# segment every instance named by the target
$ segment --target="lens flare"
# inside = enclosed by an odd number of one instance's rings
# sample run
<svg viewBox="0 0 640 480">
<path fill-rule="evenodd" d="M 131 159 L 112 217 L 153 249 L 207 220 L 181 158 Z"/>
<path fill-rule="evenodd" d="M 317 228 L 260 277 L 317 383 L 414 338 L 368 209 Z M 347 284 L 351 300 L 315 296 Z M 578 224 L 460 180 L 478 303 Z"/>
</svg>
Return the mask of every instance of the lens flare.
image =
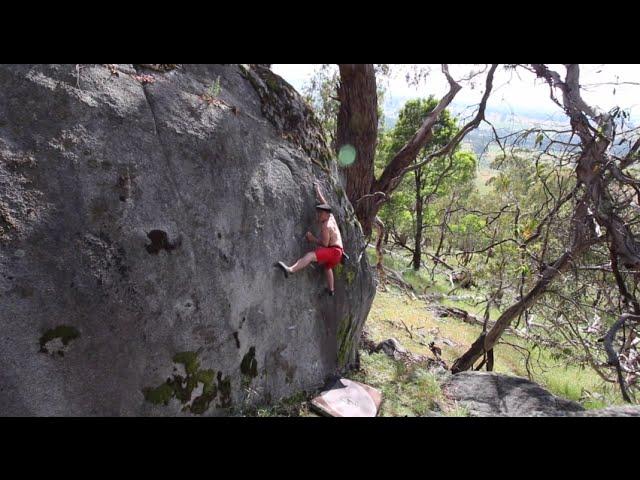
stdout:
<svg viewBox="0 0 640 480">
<path fill-rule="evenodd" d="M 338 155 L 338 162 L 340 166 L 345 167 L 349 166 L 354 163 L 356 156 L 356 148 L 349 144 L 344 144 L 340 149 Z"/>
</svg>

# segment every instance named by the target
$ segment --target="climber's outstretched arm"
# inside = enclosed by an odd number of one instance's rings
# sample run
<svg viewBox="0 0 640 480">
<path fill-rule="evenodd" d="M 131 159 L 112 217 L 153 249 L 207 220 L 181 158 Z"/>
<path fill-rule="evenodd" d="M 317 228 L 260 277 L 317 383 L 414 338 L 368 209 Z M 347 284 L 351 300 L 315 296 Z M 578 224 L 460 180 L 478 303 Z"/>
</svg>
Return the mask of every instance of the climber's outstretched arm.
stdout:
<svg viewBox="0 0 640 480">
<path fill-rule="evenodd" d="M 327 203 L 326 200 L 321 191 L 318 183 L 316 182 L 314 182 L 315 191 L 318 199 L 320 203 L 325 204 Z"/>
</svg>

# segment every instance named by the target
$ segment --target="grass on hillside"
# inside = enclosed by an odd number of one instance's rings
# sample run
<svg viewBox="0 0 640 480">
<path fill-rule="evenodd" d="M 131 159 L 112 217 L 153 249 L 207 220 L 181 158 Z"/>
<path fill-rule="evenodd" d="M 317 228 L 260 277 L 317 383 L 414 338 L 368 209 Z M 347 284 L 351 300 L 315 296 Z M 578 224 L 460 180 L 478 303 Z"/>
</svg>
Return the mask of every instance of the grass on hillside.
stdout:
<svg viewBox="0 0 640 480">
<path fill-rule="evenodd" d="M 370 338 L 377 342 L 393 337 L 412 353 L 432 356 L 426 345 L 433 339 L 442 350 L 442 356 L 448 366 L 476 339 L 482 329 L 478 326 L 470 325 L 456 319 L 435 317 L 428 309 L 424 301 L 412 299 L 398 289 L 390 288 L 388 292 L 377 292 L 366 326 Z M 431 415 L 466 416 L 466 411 L 443 395 L 437 375 L 419 366 L 408 366 L 381 353 L 370 354 L 360 351 L 361 370 L 348 373 L 347 377 L 381 390 L 384 399 L 378 416 L 427 416 Z M 585 408 L 601 408 L 608 405 L 622 403 L 615 386 L 605 385 L 594 371 L 553 359 L 550 351 L 536 348 L 532 356 L 532 378 L 558 396 L 581 402 Z M 319 416 L 308 406 L 313 394 L 301 392 L 272 406 L 263 406 L 243 414 L 254 416 L 295 416 L 308 417 Z M 495 348 L 495 372 L 524 377 L 528 377 L 523 354 L 511 346 L 502 344 Z M 528 347 L 522 339 L 507 335 L 503 340 L 521 347 Z M 596 397 L 586 397 L 586 392 L 591 392 Z"/>
<path fill-rule="evenodd" d="M 432 416 L 436 415 L 453 416 L 468 416 L 467 411 L 461 406 L 445 397 L 442 391 L 440 381 L 436 374 L 419 366 L 413 365 L 407 366 L 403 362 L 392 359 L 382 352 L 370 354 L 361 351 L 361 367 L 359 371 L 352 372 L 349 376 L 352 380 L 358 381 L 379 389 L 382 393 L 383 399 L 378 416 L 390 417 L 403 416 Z"/>
<path fill-rule="evenodd" d="M 396 288 L 388 287 L 388 292 L 378 291 L 366 324 L 373 341 L 380 341 L 394 336 L 411 352 L 428 355 L 428 348 L 424 345 L 435 339 L 442 350 L 444 358 L 449 367 L 481 333 L 481 326 L 468 324 L 453 318 L 438 318 L 429 310 L 426 301 L 411 298 Z M 495 372 L 531 378 L 557 395 L 580 402 L 587 408 L 599 408 L 612 404 L 623 404 L 616 385 L 605 382 L 591 368 L 568 363 L 567 359 L 550 349 L 536 346 L 516 336 L 505 334 L 495 350 Z M 451 285 L 444 275 L 438 274 L 431 281 L 430 272 L 424 269 L 416 272 L 407 266 L 408 261 L 400 255 L 385 255 L 385 265 L 402 274 L 403 279 L 413 287 L 416 294 L 437 294 L 446 295 L 451 289 Z M 441 298 L 438 302 L 443 305 L 461 308 L 482 318 L 485 306 L 472 299 L 484 297 L 477 288 L 467 290 L 456 290 L 455 295 L 464 299 Z M 496 320 L 502 311 L 493 307 L 490 311 L 490 320 Z M 528 372 L 526 367 L 527 350 L 531 352 Z M 442 339 L 446 339 L 454 345 L 443 344 Z M 370 259 L 374 258 L 374 252 L 369 250 Z M 407 328 L 412 331 L 413 339 L 409 335 Z"/>
<path fill-rule="evenodd" d="M 499 172 L 487 167 L 480 167 L 477 172 L 475 183 L 477 189 L 479 193 L 483 195 L 488 193 L 493 188 L 489 185 L 486 183 Z"/>
</svg>

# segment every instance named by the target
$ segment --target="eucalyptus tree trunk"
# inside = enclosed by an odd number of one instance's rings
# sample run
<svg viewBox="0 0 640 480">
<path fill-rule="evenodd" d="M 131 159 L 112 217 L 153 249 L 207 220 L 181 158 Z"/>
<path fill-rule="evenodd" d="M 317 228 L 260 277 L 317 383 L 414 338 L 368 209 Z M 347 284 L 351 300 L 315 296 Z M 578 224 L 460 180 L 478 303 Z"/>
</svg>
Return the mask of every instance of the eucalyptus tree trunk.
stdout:
<svg viewBox="0 0 640 480">
<path fill-rule="evenodd" d="M 423 204 L 424 200 L 421 193 L 422 185 L 421 170 L 415 170 L 414 172 L 416 193 L 416 217 L 414 239 L 414 247 L 412 264 L 415 271 L 420 270 L 422 251 L 421 253 L 423 222 Z"/>
</svg>

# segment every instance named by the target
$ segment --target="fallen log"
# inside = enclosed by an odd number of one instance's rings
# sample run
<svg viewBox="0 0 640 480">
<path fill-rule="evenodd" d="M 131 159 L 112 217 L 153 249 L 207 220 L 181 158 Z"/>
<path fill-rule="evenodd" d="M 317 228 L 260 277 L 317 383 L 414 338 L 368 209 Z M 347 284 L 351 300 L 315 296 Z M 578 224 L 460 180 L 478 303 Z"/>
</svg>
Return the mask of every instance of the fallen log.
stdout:
<svg viewBox="0 0 640 480">
<path fill-rule="evenodd" d="M 438 317 L 450 317 L 457 318 L 466 323 L 480 326 L 484 326 L 484 321 L 463 309 L 455 307 L 449 307 L 441 305 L 437 305 L 430 308 Z M 524 340 L 548 347 L 560 349 L 565 349 L 567 345 L 563 345 L 559 342 L 556 342 L 552 340 L 543 338 L 541 336 L 534 334 L 525 334 L 515 329 L 509 327 L 505 329 L 505 333 L 515 336 Z M 535 327 L 542 328 L 542 325 L 531 323 L 528 328 Z M 487 328 L 491 328 L 493 322 L 488 322 Z"/>
<path fill-rule="evenodd" d="M 382 267 L 386 275 L 386 280 L 396 284 L 409 291 L 414 291 L 413 286 L 408 283 L 402 278 L 401 274 L 383 265 Z"/>
</svg>

